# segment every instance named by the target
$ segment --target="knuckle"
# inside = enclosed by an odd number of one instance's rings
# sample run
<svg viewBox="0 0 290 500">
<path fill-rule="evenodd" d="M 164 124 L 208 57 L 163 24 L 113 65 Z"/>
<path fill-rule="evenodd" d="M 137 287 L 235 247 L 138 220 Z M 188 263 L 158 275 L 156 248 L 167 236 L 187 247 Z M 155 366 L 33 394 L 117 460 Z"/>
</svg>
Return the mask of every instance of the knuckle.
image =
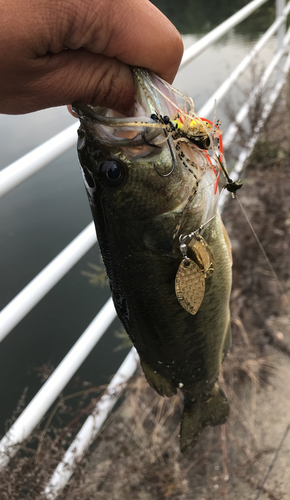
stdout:
<svg viewBox="0 0 290 500">
<path fill-rule="evenodd" d="M 102 72 L 98 76 L 98 85 L 93 78 L 90 84 L 93 88 L 91 96 L 91 105 L 100 105 L 119 110 L 126 105 L 126 101 L 130 101 L 132 98 L 130 87 L 130 80 L 131 76 L 129 68 L 127 68 L 121 63 L 115 60 L 111 61 L 105 61 Z"/>
<path fill-rule="evenodd" d="M 104 104 L 111 103 L 115 103 L 116 97 L 117 92 L 118 94 L 118 80 L 119 72 L 118 68 L 112 68 L 111 64 L 105 63 L 101 75 L 98 75 L 98 83 L 97 87 L 93 91 L 92 102 L 100 103 Z"/>
</svg>

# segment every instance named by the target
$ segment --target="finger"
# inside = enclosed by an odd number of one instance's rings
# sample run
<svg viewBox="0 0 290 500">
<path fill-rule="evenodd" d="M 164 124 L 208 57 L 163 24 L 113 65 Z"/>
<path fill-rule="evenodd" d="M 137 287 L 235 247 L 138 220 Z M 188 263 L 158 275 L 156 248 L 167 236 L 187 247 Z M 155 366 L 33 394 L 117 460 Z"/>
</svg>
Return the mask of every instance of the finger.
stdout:
<svg viewBox="0 0 290 500">
<path fill-rule="evenodd" d="M 183 53 L 183 43 L 180 35 L 171 22 L 148 0 L 127 0 L 111 1 L 108 9 L 108 0 L 98 0 L 98 19 L 93 16 L 86 21 L 87 27 L 91 25 L 88 38 L 83 46 L 96 53 L 100 52 L 110 57 L 114 57 L 130 65 L 143 67 L 153 71 L 171 84 L 178 69 Z M 103 36 L 100 40 L 100 31 Z"/>
<path fill-rule="evenodd" d="M 72 105 L 67 105 L 67 109 L 68 111 L 73 117 L 78 119 L 79 118 L 77 114 L 78 113 L 75 113 L 72 109 Z"/>
<path fill-rule="evenodd" d="M 117 1 L 103 0 L 96 0 L 90 3 L 90 16 L 86 13 L 86 22 L 82 25 L 86 25 L 87 35 L 83 41 L 83 46 L 92 52 L 101 53 L 110 57 L 115 57 L 128 65 L 144 67 L 156 73 L 171 84 L 176 74 L 183 54 L 183 43 L 180 35 L 171 22 L 148 0 L 121 0 Z M 72 39 L 66 41 L 75 43 L 77 31 L 73 31 Z M 94 13 L 97 5 L 98 12 L 97 19 Z M 78 10 L 81 7 L 78 1 Z M 67 45 L 72 48 L 76 46 Z M 85 3 L 81 4 L 85 8 Z"/>
<path fill-rule="evenodd" d="M 42 35 L 42 44 L 35 45 L 34 52 L 41 57 L 48 53 L 59 53 L 65 46 L 73 50 L 84 48 L 96 54 L 102 54 L 119 60 L 129 65 L 143 67 L 153 71 L 168 82 L 172 83 L 180 63 L 183 52 L 183 44 L 180 34 L 168 19 L 148 0 L 90 0 L 71 0 L 61 4 L 63 11 L 56 18 L 55 11 L 55 3 L 50 1 L 47 2 L 49 20 L 43 28 Z"/>
<path fill-rule="evenodd" d="M 4 2 L 4 32 L 0 30 L 0 39 L 3 43 L 0 55 L 0 67 L 5 78 L 0 78 L 0 113 L 24 113 L 48 107 L 71 103 L 77 100 L 90 104 L 108 106 L 127 115 L 132 106 L 134 92 L 132 75 L 128 65 L 145 67 L 155 72 L 168 81 L 172 81 L 177 70 L 182 54 L 183 48 L 180 36 L 171 23 L 148 0 L 65 0 L 48 0 L 44 3 L 34 0 L 30 0 L 24 5 L 18 0 L 11 0 L 8 4 Z M 21 11 L 17 17 L 11 16 L 11 9 L 16 12 Z M 11 25 L 16 23 L 16 27 L 12 31 L 10 37 Z M 30 15 L 35 11 L 35 17 Z"/>
<path fill-rule="evenodd" d="M 12 85 L 6 91 L 6 98 L 1 107 L 1 112 L 16 113 L 24 113 L 43 108 L 69 104 L 77 101 L 112 108 L 123 114 L 131 114 L 134 101 L 135 91 L 130 67 L 114 58 L 94 54 L 83 49 L 74 51 L 66 50 L 59 54 L 47 56 L 34 62 L 33 77 L 22 81 L 21 90 L 15 100 L 15 90 Z"/>
</svg>

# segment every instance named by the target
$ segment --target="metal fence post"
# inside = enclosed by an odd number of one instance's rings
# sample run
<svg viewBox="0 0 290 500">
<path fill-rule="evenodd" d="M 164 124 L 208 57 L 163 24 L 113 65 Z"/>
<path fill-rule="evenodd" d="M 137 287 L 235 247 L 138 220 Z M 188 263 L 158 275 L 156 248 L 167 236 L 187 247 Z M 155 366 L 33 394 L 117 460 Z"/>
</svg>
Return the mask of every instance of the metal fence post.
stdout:
<svg viewBox="0 0 290 500">
<path fill-rule="evenodd" d="M 279 28 L 277 34 L 277 51 L 281 50 L 283 47 L 283 42 L 286 32 L 286 18 L 284 22 Z M 283 15 L 283 11 L 285 7 L 285 0 L 276 0 L 276 19 L 279 17 Z M 277 80 L 279 80 L 283 78 L 283 68 L 284 62 L 285 61 L 281 60 L 278 67 L 277 74 Z"/>
</svg>

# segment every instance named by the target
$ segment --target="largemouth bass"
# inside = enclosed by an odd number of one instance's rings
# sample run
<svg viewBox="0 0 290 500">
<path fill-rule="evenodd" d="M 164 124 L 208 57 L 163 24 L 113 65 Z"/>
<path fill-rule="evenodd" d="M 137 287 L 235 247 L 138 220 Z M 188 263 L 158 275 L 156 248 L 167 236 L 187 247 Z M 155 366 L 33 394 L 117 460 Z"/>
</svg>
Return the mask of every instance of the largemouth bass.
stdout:
<svg viewBox="0 0 290 500">
<path fill-rule="evenodd" d="M 180 446 L 182 451 L 193 445 L 206 425 L 217 425 L 225 422 L 229 413 L 229 406 L 225 395 L 217 382 L 222 362 L 230 346 L 230 324 L 229 301 L 231 285 L 231 262 L 226 233 L 217 209 L 218 193 L 217 184 L 223 156 L 220 148 L 220 125 L 203 120 L 194 113 L 193 101 L 175 90 L 168 84 L 145 70 L 133 69 L 136 91 L 135 117 L 131 118 L 121 117 L 107 109 L 75 104 L 73 108 L 80 118 L 78 152 L 86 188 L 95 224 L 100 248 L 108 276 L 115 306 L 119 317 L 139 354 L 142 367 L 149 384 L 162 396 L 172 396 L 179 388 L 184 396 L 184 409 L 181 426 Z"/>
</svg>

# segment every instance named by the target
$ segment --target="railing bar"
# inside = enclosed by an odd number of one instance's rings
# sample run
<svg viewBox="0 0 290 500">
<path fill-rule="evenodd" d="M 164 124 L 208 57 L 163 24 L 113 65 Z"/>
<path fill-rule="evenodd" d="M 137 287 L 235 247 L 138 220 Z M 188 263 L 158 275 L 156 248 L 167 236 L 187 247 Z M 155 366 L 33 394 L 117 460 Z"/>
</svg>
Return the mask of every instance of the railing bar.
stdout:
<svg viewBox="0 0 290 500">
<path fill-rule="evenodd" d="M 276 67 L 279 63 L 282 58 L 285 54 L 285 47 L 279 51 L 275 55 L 266 69 L 259 83 L 253 90 L 250 95 L 248 100 L 242 107 L 236 116 L 235 120 L 229 127 L 224 137 L 223 142 L 224 149 L 229 148 L 235 136 L 238 131 L 238 125 L 241 124 L 246 117 L 248 113 L 250 108 L 259 92 L 264 88 L 271 75 Z M 285 40 L 288 40 L 288 31 L 286 37 L 285 35 Z"/>
<path fill-rule="evenodd" d="M 0 443 L 0 467 L 5 467 L 8 463 L 11 457 L 15 455 L 21 442 L 28 437 L 36 426 L 41 420 L 47 411 L 74 374 L 78 369 L 115 318 L 116 314 L 112 300 L 110 298 L 70 350 L 42 387 L 12 426 L 8 432 L 2 439 Z"/>
<path fill-rule="evenodd" d="M 76 143 L 77 135 L 76 134 L 79 124 L 75 123 L 39 146 L 28 153 L 2 170 L 0 172 L 0 197 L 3 196 L 40 170 L 45 166 L 63 154 L 68 150 Z"/>
<path fill-rule="evenodd" d="M 283 86 L 285 82 L 285 78 L 281 78 L 277 83 L 274 90 L 270 95 L 261 115 L 261 117 L 258 122 L 250 139 L 247 143 L 246 147 L 240 153 L 239 158 L 235 165 L 234 170 L 237 176 L 242 170 L 245 163 L 248 159 L 252 152 L 259 136 L 262 128 L 271 111 L 273 106 L 276 101 Z"/>
<path fill-rule="evenodd" d="M 134 348 L 132 348 L 109 385 L 106 393 L 96 405 L 93 412 L 87 419 L 74 440 L 66 452 L 64 457 L 55 470 L 44 491 L 44 494 L 48 500 L 54 500 L 66 485 L 73 473 L 76 464 L 82 457 L 86 450 L 97 436 L 109 413 L 112 409 L 121 395 L 128 381 L 134 373 L 137 367 L 138 361 L 138 357 Z"/>
<path fill-rule="evenodd" d="M 284 50 L 288 48 L 289 50 L 288 44 L 289 46 L 290 38 L 290 30 L 289 27 L 284 38 L 283 42 Z M 285 72 L 285 65 L 283 68 L 283 72 Z M 290 5 L 290 2 L 289 3 Z M 290 9 L 289 10 L 290 12 Z"/>
<path fill-rule="evenodd" d="M 238 160 L 235 165 L 230 174 L 233 181 L 237 180 L 253 150 L 259 136 L 262 128 L 265 122 L 268 117 L 275 102 L 278 97 L 281 90 L 285 81 L 281 80 L 276 84 L 276 86 L 264 108 L 260 119 L 251 138 L 246 145 L 246 147 L 240 152 Z M 225 203 L 227 199 L 227 193 L 225 190 L 221 195 L 219 201 L 219 207 L 221 213 Z"/>
<path fill-rule="evenodd" d="M 219 39 L 230 30 L 246 18 L 252 13 L 269 0 L 254 0 L 248 4 L 233 15 L 199 40 L 192 45 L 192 46 L 185 50 L 180 67 L 181 69 L 191 62 L 195 58 L 199 55 L 207 48 L 213 43 Z"/>
<path fill-rule="evenodd" d="M 286 80 L 286 76 L 290 68 L 290 55 L 289 53 L 287 59 L 283 67 L 283 78 L 278 81 L 273 91 L 270 95 L 268 100 L 264 107 L 260 118 L 257 124 L 251 137 L 247 143 L 244 149 L 240 152 L 239 157 L 234 167 L 231 171 L 230 174 L 233 181 L 237 181 L 243 169 L 252 152 L 260 134 L 261 130 L 265 123 L 271 111 L 273 106 L 277 99 Z M 225 190 L 221 195 L 219 201 L 219 208 L 222 213 L 227 197 L 227 193 Z M 285 37 L 285 39 L 290 37 L 290 28 L 289 28 Z"/>
<path fill-rule="evenodd" d="M 283 46 L 286 30 L 286 23 L 284 23 L 279 29 L 277 33 L 277 50 L 280 50 Z M 285 0 L 276 0 L 276 17 L 279 17 L 285 9 Z M 283 65 L 281 60 L 278 69 L 277 80 L 281 79 L 283 76 Z"/>
<path fill-rule="evenodd" d="M 276 20 L 263 35 L 250 52 L 239 64 L 224 82 L 220 86 L 215 92 L 207 101 L 198 112 L 199 116 L 208 117 L 213 110 L 215 101 L 219 104 L 222 98 L 226 95 L 229 90 L 239 77 L 247 68 L 271 37 L 285 21 L 288 14 L 290 10 L 290 1 L 284 10 L 283 15 L 276 19 Z"/>
<path fill-rule="evenodd" d="M 33 308 L 53 287 L 78 261 L 96 242 L 96 236 L 94 224 L 90 223 L 72 242 L 41 271 L 6 307 L 4 307 L 0 313 L 0 343 L 7 335 Z"/>
<path fill-rule="evenodd" d="M 290 56 L 289 52 L 283 69 L 283 70 L 285 78 L 286 80 L 286 76 L 290 68 Z M 289 38 L 288 39 L 288 41 L 286 42 L 287 46 L 290 41 L 290 29 L 288 29 L 285 39 Z"/>
</svg>

